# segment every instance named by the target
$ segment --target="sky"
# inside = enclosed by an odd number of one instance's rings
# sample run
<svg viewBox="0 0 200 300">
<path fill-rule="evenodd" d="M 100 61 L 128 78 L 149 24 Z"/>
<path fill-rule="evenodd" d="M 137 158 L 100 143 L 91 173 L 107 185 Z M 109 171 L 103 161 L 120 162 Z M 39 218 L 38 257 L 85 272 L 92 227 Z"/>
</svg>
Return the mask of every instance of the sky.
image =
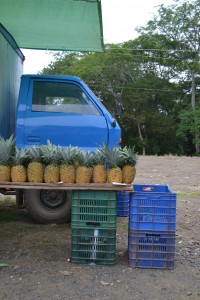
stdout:
<svg viewBox="0 0 200 300">
<path fill-rule="evenodd" d="M 122 43 L 129 40 L 135 39 L 137 36 L 135 29 L 137 27 L 144 26 L 153 16 L 158 11 L 158 6 L 162 4 L 169 5 L 173 4 L 175 2 L 172 0 L 101 0 L 102 11 L 103 27 L 104 43 Z M 37 72 L 48 66 L 48 64 L 53 60 L 51 53 L 47 51 L 22 49 L 23 54 L 25 55 L 24 70 L 24 74 L 37 74 Z"/>
</svg>

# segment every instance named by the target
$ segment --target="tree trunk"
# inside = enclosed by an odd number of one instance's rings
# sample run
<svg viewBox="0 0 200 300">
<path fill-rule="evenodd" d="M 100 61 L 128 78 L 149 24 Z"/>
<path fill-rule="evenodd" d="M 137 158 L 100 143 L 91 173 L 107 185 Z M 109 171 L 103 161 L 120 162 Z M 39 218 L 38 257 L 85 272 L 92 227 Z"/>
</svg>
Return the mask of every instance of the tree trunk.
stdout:
<svg viewBox="0 0 200 300">
<path fill-rule="evenodd" d="M 141 130 L 140 125 L 138 122 L 137 124 L 139 137 L 142 142 L 144 141 L 144 138 L 143 138 Z M 146 154 L 146 150 L 144 144 L 142 147 L 142 155 L 145 155 Z"/>
<path fill-rule="evenodd" d="M 191 105 L 194 110 L 196 105 L 196 101 L 195 97 L 196 99 L 195 86 L 195 76 L 194 72 L 191 73 L 192 77 L 192 85 L 191 89 L 192 87 L 192 92 Z"/>
<path fill-rule="evenodd" d="M 195 75 L 193 71 L 192 74 L 192 92 L 191 103 L 192 109 L 194 109 L 195 111 L 196 107 L 196 100 L 195 85 Z M 200 152 L 200 147 L 199 143 L 195 142 L 196 155 L 197 154 L 199 154 Z M 198 140 L 199 136 L 199 135 L 196 131 L 195 136 L 195 140 Z M 194 121 L 195 123 L 195 120 Z"/>
<path fill-rule="evenodd" d="M 200 145 L 197 143 L 195 143 L 196 154 L 199 154 L 200 152 Z M 199 139 L 199 135 L 197 134 L 195 134 L 195 140 L 198 140 Z"/>
</svg>

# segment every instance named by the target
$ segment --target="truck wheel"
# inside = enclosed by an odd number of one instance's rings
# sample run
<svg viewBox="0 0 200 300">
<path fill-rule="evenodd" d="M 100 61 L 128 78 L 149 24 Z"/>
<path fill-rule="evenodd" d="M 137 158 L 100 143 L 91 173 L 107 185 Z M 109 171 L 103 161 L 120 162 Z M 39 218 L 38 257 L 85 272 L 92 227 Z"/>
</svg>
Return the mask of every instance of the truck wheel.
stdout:
<svg viewBox="0 0 200 300">
<path fill-rule="evenodd" d="M 58 223 L 69 222 L 71 219 L 71 193 L 61 190 L 24 190 L 24 197 L 25 205 L 30 214 L 37 222 L 45 224 L 54 223 Z"/>
</svg>

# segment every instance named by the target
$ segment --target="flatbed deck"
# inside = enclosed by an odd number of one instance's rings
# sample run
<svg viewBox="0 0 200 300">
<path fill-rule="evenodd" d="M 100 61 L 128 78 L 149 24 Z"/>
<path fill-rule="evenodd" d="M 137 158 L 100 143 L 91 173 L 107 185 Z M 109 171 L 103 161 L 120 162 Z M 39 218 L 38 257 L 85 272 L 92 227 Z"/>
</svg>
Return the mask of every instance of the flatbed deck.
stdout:
<svg viewBox="0 0 200 300">
<path fill-rule="evenodd" d="M 22 183 L 14 182 L 0 182 L 0 189 L 48 189 L 69 190 L 100 190 L 121 191 L 129 191 L 129 192 L 133 191 L 133 185 L 131 184 L 122 184 L 118 183 L 108 184 L 109 183 L 103 184 L 97 184 L 93 183 L 85 184 L 66 184 L 61 182 L 55 183 L 34 183 L 26 182 Z"/>
</svg>

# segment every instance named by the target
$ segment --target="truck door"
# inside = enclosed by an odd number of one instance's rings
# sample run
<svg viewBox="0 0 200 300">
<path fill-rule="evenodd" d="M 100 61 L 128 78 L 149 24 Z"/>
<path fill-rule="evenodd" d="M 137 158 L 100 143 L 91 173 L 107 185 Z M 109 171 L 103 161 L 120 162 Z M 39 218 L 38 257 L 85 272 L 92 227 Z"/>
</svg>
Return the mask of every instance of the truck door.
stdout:
<svg viewBox="0 0 200 300">
<path fill-rule="evenodd" d="M 47 143 L 47 140 L 56 145 L 65 146 L 69 145 L 76 146 L 89 150 L 93 150 L 104 143 L 108 143 L 108 129 L 106 120 L 101 110 L 95 102 L 81 86 L 78 82 L 72 81 L 38 80 L 31 79 L 29 88 L 25 124 L 25 146 L 38 145 Z"/>
</svg>

